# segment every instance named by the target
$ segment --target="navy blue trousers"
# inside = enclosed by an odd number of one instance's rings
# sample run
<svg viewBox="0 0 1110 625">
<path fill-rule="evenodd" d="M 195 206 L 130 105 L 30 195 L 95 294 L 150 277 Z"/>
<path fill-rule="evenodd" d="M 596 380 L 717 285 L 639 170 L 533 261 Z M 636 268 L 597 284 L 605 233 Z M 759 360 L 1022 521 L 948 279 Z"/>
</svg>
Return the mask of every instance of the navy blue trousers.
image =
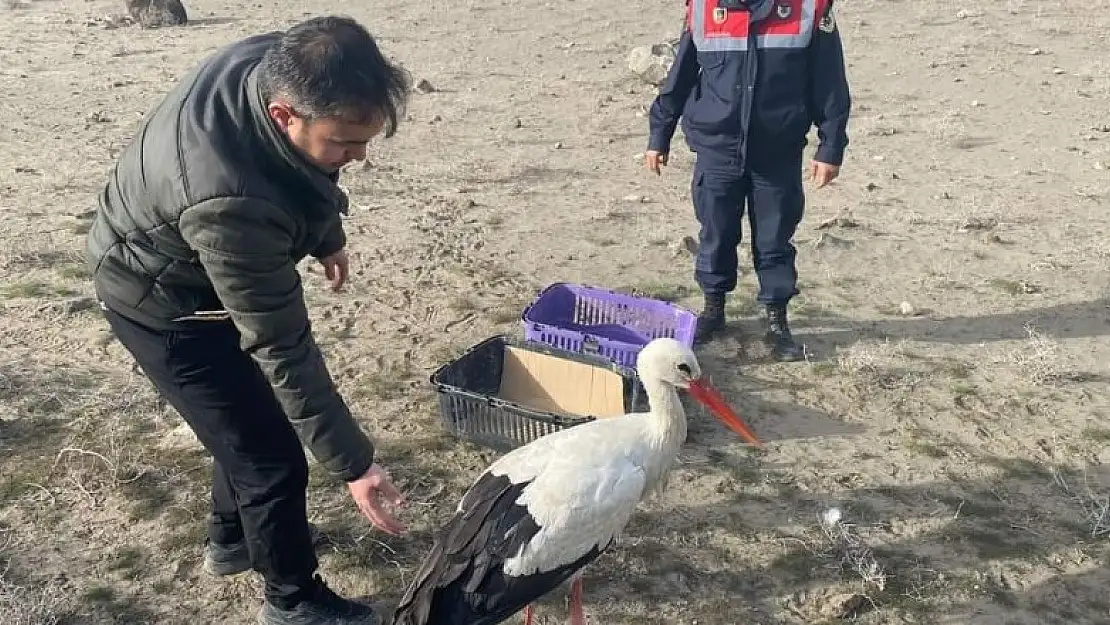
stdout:
<svg viewBox="0 0 1110 625">
<path fill-rule="evenodd" d="M 750 226 L 753 264 L 759 283 L 758 301 L 765 304 L 784 304 L 797 294 L 796 249 L 791 241 L 803 215 L 805 202 L 802 178 L 802 160 L 800 154 L 795 158 L 776 159 L 773 163 L 755 163 L 742 171 L 724 166 L 700 154 L 694 168 L 691 192 L 696 216 L 701 226 L 694 278 L 705 294 L 733 292 L 737 284 L 738 257 L 737 248 L 741 241 L 741 222 L 746 208 Z"/>
</svg>

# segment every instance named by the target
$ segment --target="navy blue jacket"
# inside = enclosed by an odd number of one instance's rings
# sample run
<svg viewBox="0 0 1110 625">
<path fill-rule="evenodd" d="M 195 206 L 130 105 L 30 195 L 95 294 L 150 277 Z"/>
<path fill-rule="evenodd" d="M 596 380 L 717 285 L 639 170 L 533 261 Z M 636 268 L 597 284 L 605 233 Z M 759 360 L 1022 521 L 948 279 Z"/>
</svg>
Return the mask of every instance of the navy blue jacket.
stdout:
<svg viewBox="0 0 1110 625">
<path fill-rule="evenodd" d="M 676 59 L 651 108 L 649 149 L 667 153 L 679 118 L 689 147 L 719 167 L 742 168 L 753 162 L 773 162 L 778 157 L 794 160 L 804 147 L 810 126 L 817 125 L 819 142 L 815 160 L 840 166 L 848 143 L 847 126 L 851 104 L 841 39 L 832 12 L 832 0 L 775 0 L 767 18 L 749 23 L 749 10 L 717 8 L 720 0 L 687 0 L 687 26 L 679 44 Z"/>
</svg>

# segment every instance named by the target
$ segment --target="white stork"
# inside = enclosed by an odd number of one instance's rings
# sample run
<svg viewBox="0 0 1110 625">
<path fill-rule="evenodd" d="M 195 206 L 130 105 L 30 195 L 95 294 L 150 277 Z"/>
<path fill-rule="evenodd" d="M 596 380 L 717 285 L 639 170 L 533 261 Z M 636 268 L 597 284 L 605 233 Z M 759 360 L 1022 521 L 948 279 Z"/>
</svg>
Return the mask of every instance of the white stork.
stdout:
<svg viewBox="0 0 1110 625">
<path fill-rule="evenodd" d="M 763 446 L 748 427 L 739 419 L 702 374 L 694 353 L 673 339 L 656 339 L 646 345 L 637 358 L 637 370 L 649 401 L 649 412 L 593 421 L 544 436 L 501 457 L 479 476 L 463 497 L 453 518 L 441 529 L 430 553 L 423 561 L 393 615 L 392 625 L 492 625 L 503 622 L 524 608 L 526 625 L 532 625 L 532 603 L 571 578 L 570 607 L 572 625 L 586 625 L 582 604 L 582 569 L 607 549 L 627 525 L 639 502 L 648 495 L 662 493 L 677 453 L 687 434 L 686 416 L 676 389 L 685 389 L 727 425 L 754 445 Z"/>
</svg>

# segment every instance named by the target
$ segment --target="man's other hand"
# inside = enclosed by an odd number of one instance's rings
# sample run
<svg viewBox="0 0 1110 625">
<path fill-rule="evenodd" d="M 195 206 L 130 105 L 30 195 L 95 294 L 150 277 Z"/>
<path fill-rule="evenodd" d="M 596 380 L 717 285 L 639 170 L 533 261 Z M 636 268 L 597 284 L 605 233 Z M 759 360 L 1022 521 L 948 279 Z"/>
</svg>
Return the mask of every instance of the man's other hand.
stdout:
<svg viewBox="0 0 1110 625">
<path fill-rule="evenodd" d="M 661 167 L 667 166 L 668 158 L 668 153 L 655 150 L 649 150 L 645 152 L 645 165 L 647 169 L 661 176 Z"/>
<path fill-rule="evenodd" d="M 349 259 L 346 251 L 342 249 L 319 260 L 324 269 L 326 277 L 331 282 L 333 291 L 339 291 L 345 282 L 349 274 Z"/>
<path fill-rule="evenodd" d="M 810 177 L 814 182 L 817 188 L 822 188 L 837 178 L 840 170 L 839 166 L 821 162 L 815 160 L 811 162 L 810 171 Z"/>
</svg>

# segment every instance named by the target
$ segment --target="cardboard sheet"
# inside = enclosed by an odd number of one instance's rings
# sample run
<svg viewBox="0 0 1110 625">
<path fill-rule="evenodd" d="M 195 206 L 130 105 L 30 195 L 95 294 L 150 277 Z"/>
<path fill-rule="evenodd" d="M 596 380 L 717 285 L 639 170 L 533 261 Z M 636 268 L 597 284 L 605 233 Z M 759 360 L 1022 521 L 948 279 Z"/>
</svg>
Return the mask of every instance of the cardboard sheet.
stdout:
<svg viewBox="0 0 1110 625">
<path fill-rule="evenodd" d="M 577 416 L 611 417 L 625 414 L 622 377 L 615 372 L 599 367 L 512 347 L 506 347 L 499 397 L 533 409 Z"/>
</svg>

